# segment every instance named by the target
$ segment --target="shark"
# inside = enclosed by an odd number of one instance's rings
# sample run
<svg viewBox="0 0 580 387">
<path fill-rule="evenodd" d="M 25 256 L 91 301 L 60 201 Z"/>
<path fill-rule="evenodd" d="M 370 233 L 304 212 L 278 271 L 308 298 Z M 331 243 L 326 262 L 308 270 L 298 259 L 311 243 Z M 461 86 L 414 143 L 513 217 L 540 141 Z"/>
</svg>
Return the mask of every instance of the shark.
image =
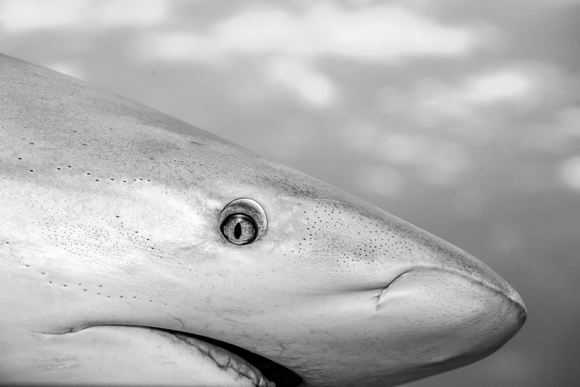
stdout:
<svg viewBox="0 0 580 387">
<path fill-rule="evenodd" d="M 267 386 L 394 386 L 470 364 L 498 350 L 523 326 L 527 309 L 518 293 L 487 265 L 453 245 L 339 189 L 143 105 L 43 67 L 2 55 L 0 70 L 0 385 Z"/>
</svg>

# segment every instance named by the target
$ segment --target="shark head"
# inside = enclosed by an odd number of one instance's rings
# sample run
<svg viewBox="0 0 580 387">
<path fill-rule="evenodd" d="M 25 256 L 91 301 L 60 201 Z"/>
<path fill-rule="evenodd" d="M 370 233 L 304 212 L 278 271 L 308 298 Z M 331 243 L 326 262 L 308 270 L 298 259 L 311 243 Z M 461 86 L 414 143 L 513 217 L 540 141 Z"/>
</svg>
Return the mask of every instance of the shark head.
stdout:
<svg viewBox="0 0 580 387">
<path fill-rule="evenodd" d="M 496 351 L 520 329 L 526 317 L 525 305 L 515 290 L 485 264 L 456 247 L 392 215 L 338 189 L 156 111 L 49 70 L 7 57 L 0 57 L 0 137 L 0 306 L 4 312 L 0 317 L 0 382 L 32 384 L 246 386 L 393 386 L 469 364 Z"/>
</svg>

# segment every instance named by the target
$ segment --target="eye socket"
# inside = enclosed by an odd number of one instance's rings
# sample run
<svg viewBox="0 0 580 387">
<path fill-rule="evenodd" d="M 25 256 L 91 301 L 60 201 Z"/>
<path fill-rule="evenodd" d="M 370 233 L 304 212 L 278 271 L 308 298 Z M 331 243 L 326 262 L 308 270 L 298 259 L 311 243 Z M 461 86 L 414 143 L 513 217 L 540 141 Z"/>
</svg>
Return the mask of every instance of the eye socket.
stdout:
<svg viewBox="0 0 580 387">
<path fill-rule="evenodd" d="M 220 215 L 219 223 L 221 233 L 230 243 L 238 245 L 244 245 L 249 244 L 257 240 L 265 233 L 267 226 L 267 219 L 263 208 L 253 200 L 243 198 L 234 200 L 224 207 Z"/>
<path fill-rule="evenodd" d="M 241 245 L 248 244 L 254 241 L 257 234 L 257 227 L 252 218 L 244 214 L 231 214 L 221 223 L 221 231 L 225 238 L 230 242 L 234 244 Z"/>
</svg>

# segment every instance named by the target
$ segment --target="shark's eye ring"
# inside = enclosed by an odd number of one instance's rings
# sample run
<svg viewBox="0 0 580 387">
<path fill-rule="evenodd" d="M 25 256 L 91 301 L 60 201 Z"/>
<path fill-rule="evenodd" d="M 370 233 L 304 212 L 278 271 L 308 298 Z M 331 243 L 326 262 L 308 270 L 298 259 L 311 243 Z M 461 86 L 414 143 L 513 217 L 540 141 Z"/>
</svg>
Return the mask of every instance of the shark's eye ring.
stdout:
<svg viewBox="0 0 580 387">
<path fill-rule="evenodd" d="M 221 233 L 230 243 L 238 245 L 244 245 L 252 243 L 264 235 L 267 227 L 267 219 L 263 208 L 254 200 L 242 198 L 234 200 L 224 207 L 220 215 L 219 223 Z"/>
</svg>

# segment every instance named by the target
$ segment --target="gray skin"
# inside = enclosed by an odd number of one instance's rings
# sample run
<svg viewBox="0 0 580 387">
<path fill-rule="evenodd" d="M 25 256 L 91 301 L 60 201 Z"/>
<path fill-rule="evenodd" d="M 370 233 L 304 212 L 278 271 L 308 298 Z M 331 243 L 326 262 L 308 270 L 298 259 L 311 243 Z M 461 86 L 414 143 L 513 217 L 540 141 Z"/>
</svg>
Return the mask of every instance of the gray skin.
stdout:
<svg viewBox="0 0 580 387">
<path fill-rule="evenodd" d="M 305 386 L 392 386 L 469 364 L 496 351 L 520 329 L 527 315 L 524 303 L 512 287 L 480 261 L 448 243 L 365 202 L 309 176 L 267 160 L 247 150 L 152 109 L 55 72 L 7 56 L 0 57 L 0 383 L 99 385 L 103 384 L 233 386 L 266 384 L 252 366 L 221 349 L 153 327 L 201 335 L 233 344 L 273 360 L 300 375 Z M 249 198 L 260 204 L 267 216 L 267 227 L 252 244 L 231 244 L 220 231 L 220 213 L 233 199 Z"/>
</svg>

